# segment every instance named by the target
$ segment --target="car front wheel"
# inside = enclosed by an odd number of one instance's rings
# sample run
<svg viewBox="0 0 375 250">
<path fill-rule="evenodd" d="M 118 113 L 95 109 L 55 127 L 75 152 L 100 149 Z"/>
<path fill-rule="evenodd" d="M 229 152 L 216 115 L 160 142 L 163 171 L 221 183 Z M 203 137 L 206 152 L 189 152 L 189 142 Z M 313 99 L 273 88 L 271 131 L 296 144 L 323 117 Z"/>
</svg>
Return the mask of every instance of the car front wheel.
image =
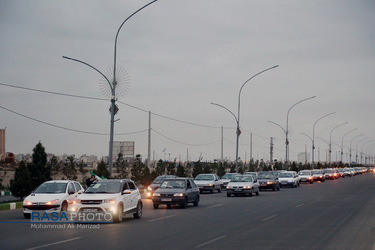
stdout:
<svg viewBox="0 0 375 250">
<path fill-rule="evenodd" d="M 123 208 L 121 204 L 120 203 L 117 207 L 117 211 L 116 212 L 113 216 L 114 216 L 114 222 L 117 223 L 122 222 L 123 216 Z"/>
<path fill-rule="evenodd" d="M 198 206 L 199 202 L 199 196 L 197 195 L 196 199 L 193 204 L 195 205 L 193 206 Z"/>
<path fill-rule="evenodd" d="M 133 214 L 133 217 L 136 219 L 140 219 L 142 215 L 142 207 L 143 207 L 141 202 L 138 202 L 137 207 L 136 213 Z"/>
<path fill-rule="evenodd" d="M 154 209 L 158 209 L 159 205 L 157 204 L 153 204 Z"/>
</svg>

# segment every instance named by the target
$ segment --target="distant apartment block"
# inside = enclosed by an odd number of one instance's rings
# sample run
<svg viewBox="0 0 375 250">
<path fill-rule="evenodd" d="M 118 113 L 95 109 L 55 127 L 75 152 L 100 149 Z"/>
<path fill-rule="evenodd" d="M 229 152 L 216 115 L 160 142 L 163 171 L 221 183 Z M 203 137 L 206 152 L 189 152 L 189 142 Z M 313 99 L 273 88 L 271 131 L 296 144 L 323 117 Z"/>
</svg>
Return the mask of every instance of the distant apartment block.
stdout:
<svg viewBox="0 0 375 250">
<path fill-rule="evenodd" d="M 3 161 L 4 161 L 6 156 L 5 141 L 5 131 L 7 130 L 3 129 L 0 129 L 0 160 Z"/>
<path fill-rule="evenodd" d="M 128 158 L 134 158 L 135 146 L 135 142 L 133 141 L 114 141 L 113 144 L 113 160 L 116 161 L 119 153 L 121 153 L 125 159 Z"/>
</svg>

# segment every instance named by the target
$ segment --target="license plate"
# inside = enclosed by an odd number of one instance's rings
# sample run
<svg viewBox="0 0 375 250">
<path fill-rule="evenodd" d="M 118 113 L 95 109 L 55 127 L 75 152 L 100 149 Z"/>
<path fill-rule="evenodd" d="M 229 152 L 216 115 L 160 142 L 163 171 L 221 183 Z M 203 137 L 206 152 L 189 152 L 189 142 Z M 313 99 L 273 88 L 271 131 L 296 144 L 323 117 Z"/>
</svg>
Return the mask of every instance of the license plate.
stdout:
<svg viewBox="0 0 375 250">
<path fill-rule="evenodd" d="M 260 184 L 260 186 L 266 186 L 266 184 Z"/>
<path fill-rule="evenodd" d="M 241 189 L 235 189 L 236 192 L 241 192 L 243 190 Z"/>
<path fill-rule="evenodd" d="M 83 209 L 83 212 L 97 212 L 97 209 Z"/>
<path fill-rule="evenodd" d="M 170 198 L 162 198 L 161 201 L 169 202 L 173 200 Z"/>
</svg>

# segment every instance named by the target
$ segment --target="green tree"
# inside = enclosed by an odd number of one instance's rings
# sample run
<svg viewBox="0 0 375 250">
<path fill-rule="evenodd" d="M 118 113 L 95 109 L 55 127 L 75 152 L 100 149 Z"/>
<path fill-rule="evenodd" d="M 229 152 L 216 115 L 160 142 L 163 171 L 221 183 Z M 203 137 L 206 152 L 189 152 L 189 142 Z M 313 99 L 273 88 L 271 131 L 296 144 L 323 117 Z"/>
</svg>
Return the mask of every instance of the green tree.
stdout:
<svg viewBox="0 0 375 250">
<path fill-rule="evenodd" d="M 176 175 L 175 162 L 168 162 L 167 165 L 168 163 L 167 168 L 167 174 L 170 175 Z"/>
<path fill-rule="evenodd" d="M 158 161 L 156 166 L 155 171 L 159 177 L 160 174 L 161 175 L 165 174 L 165 164 L 160 158 L 159 161 Z"/>
<path fill-rule="evenodd" d="M 102 159 L 100 163 L 98 165 L 97 170 L 94 170 L 93 172 L 100 177 L 109 178 L 110 174 L 106 163 L 105 163 L 103 159 Z"/>
<path fill-rule="evenodd" d="M 115 166 L 116 167 L 119 178 L 127 178 L 128 175 L 127 170 L 129 168 L 129 164 L 127 160 L 125 160 L 122 154 L 123 153 L 119 153 L 116 161 Z"/>
<path fill-rule="evenodd" d="M 192 174 L 194 179 L 198 174 L 204 173 L 203 172 L 203 170 L 202 165 L 199 159 L 194 165 L 193 169 L 193 173 Z"/>
<path fill-rule="evenodd" d="M 22 199 L 31 193 L 33 189 L 33 185 L 32 180 L 26 165 L 24 161 L 21 161 L 15 171 L 15 175 L 13 180 L 10 181 L 10 190 L 14 196 Z"/>
<path fill-rule="evenodd" d="M 28 168 L 32 181 L 32 189 L 34 189 L 42 183 L 51 179 L 50 169 L 47 165 L 47 155 L 45 151 L 45 149 L 42 145 L 40 141 L 35 147 L 33 150 L 32 159 L 32 163 L 28 164 Z"/>
<path fill-rule="evenodd" d="M 180 177 L 184 177 L 188 176 L 186 174 L 185 168 L 179 163 L 177 167 L 177 171 L 176 175 Z"/>
<path fill-rule="evenodd" d="M 55 156 L 53 156 L 47 164 L 48 167 L 51 171 L 51 173 L 54 179 L 56 179 L 56 177 L 58 174 L 60 170 L 60 165 L 57 157 Z"/>
<path fill-rule="evenodd" d="M 66 179 L 71 179 L 76 180 L 77 178 L 77 172 L 75 160 L 75 155 L 69 155 L 66 160 L 62 170 L 63 174 L 68 178 Z"/>
<path fill-rule="evenodd" d="M 224 164 L 223 162 L 219 162 L 218 171 L 217 170 L 217 175 L 221 178 L 226 172 L 224 165 Z"/>
</svg>

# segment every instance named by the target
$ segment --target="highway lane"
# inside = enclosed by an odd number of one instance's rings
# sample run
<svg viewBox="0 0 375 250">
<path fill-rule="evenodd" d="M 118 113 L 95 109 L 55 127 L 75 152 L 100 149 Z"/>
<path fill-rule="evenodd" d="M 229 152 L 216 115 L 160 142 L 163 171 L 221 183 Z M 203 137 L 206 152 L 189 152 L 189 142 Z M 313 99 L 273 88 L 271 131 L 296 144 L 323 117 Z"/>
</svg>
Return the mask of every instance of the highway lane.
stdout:
<svg viewBox="0 0 375 250">
<path fill-rule="evenodd" d="M 152 208 L 151 200 L 144 199 L 144 213 L 142 219 L 136 220 L 128 215 L 121 224 L 100 225 L 99 229 L 78 228 L 54 229 L 35 229 L 23 219 L 21 210 L 5 211 L 0 212 L 0 222 L 17 222 L 15 223 L 0 223 L 0 241 L 2 249 L 44 249 L 51 247 L 56 249 L 81 248 L 103 249 L 108 247 L 122 249 L 226 249 L 355 249 L 375 249 L 375 174 L 369 173 L 358 176 L 321 183 L 303 184 L 298 189 L 284 188 L 279 191 L 261 191 L 260 196 L 250 197 L 226 197 L 226 193 L 202 194 L 199 206 L 194 208 L 191 204 L 186 210 L 176 207 L 169 209 L 162 207 L 156 210 Z"/>
</svg>

